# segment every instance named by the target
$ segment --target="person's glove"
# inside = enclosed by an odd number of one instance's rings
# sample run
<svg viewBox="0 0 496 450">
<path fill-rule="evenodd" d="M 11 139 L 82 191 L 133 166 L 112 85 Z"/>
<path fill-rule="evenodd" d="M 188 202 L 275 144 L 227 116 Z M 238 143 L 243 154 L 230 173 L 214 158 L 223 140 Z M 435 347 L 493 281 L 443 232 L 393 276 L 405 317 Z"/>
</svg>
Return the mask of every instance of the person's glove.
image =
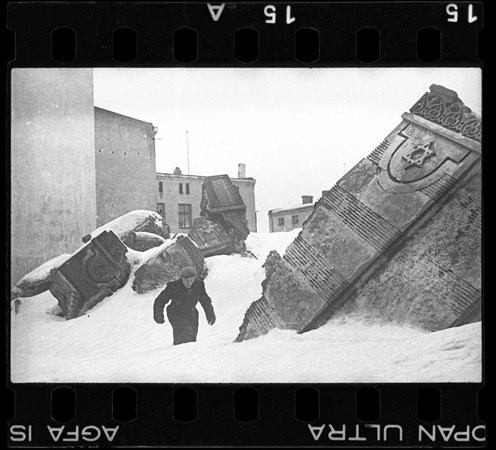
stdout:
<svg viewBox="0 0 496 450">
<path fill-rule="evenodd" d="M 155 322 L 158 324 L 163 324 L 165 320 L 164 320 L 163 316 L 162 318 L 155 318 Z"/>
<path fill-rule="evenodd" d="M 216 318 L 217 317 L 213 316 L 207 320 L 207 322 L 209 325 L 213 325 L 215 323 L 216 319 Z"/>
</svg>

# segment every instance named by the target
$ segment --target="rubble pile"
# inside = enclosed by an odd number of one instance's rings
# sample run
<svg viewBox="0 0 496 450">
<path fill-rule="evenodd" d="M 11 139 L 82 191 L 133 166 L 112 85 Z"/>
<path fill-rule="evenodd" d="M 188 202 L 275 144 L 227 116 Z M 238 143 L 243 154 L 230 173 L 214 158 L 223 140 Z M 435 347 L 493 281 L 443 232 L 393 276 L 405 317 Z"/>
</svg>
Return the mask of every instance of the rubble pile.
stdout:
<svg viewBox="0 0 496 450">
<path fill-rule="evenodd" d="M 73 253 L 56 256 L 20 279 L 11 291 L 11 299 L 34 296 L 48 290 L 57 298 L 65 319 L 73 319 L 83 314 L 104 298 L 110 295 L 125 284 L 130 275 L 131 265 L 126 256 L 129 248 L 141 252 L 163 245 L 169 237 L 169 229 L 162 216 L 152 211 L 136 210 L 128 213 L 100 227 L 82 238 L 84 245 Z"/>
</svg>

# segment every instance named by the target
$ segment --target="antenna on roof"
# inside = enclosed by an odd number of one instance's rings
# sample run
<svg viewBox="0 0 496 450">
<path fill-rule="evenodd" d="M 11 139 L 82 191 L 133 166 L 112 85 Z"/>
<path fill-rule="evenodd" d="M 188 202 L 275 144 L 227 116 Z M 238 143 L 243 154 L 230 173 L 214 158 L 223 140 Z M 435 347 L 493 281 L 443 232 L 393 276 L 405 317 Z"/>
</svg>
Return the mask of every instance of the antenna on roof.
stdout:
<svg viewBox="0 0 496 450">
<path fill-rule="evenodd" d="M 190 172 L 190 168 L 189 151 L 189 132 L 190 131 L 186 130 L 186 141 L 187 159 L 187 173 L 189 176 Z"/>
</svg>

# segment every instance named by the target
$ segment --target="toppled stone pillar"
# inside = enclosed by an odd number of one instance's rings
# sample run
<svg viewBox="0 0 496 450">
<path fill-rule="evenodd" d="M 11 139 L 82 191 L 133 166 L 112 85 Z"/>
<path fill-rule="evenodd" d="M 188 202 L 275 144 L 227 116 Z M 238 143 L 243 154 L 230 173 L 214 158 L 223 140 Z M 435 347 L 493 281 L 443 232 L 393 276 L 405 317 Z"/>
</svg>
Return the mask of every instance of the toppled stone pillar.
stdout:
<svg viewBox="0 0 496 450">
<path fill-rule="evenodd" d="M 293 329 L 303 332 L 319 326 L 336 314 L 356 313 L 377 319 L 420 326 L 429 330 L 437 330 L 480 318 L 481 286 L 480 186 L 481 176 L 481 119 L 462 103 L 456 93 L 441 86 L 432 85 L 429 91 L 403 116 L 403 120 L 370 155 L 355 166 L 328 191 L 324 192 L 298 236 L 290 245 L 270 276 L 265 281 L 263 295 L 267 306 L 261 305 L 262 314 L 252 315 L 250 320 L 259 324 L 271 317 L 277 316 L 277 327 Z M 242 339 L 253 337 L 258 333 L 241 330 Z M 244 325 L 245 330 L 262 329 L 254 324 Z"/>
<path fill-rule="evenodd" d="M 167 283 L 179 278 L 181 270 L 187 266 L 195 266 L 197 273 L 201 278 L 204 271 L 204 259 L 202 254 L 192 240 L 186 236 L 178 236 L 176 240 L 164 243 L 163 246 L 157 248 L 157 253 L 151 259 L 146 262 L 136 271 L 133 283 L 133 289 L 140 294 L 163 286 Z"/>
<path fill-rule="evenodd" d="M 65 319 L 73 319 L 83 314 L 104 298 L 110 295 L 125 284 L 130 274 L 130 266 L 126 258 L 127 248 L 112 231 L 104 231 L 75 253 L 56 270 L 51 279 L 50 291 L 57 299 Z"/>
<path fill-rule="evenodd" d="M 245 242 L 249 232 L 246 216 L 246 207 L 237 187 L 233 185 L 230 179 L 227 175 L 205 177 L 203 185 L 201 205 L 201 216 L 206 219 L 220 226 L 229 237 L 235 252 L 243 253 L 246 249 Z M 211 234 L 205 225 L 207 222 L 198 222 L 198 228 L 191 233 L 193 240 L 197 239 L 200 249 L 205 241 L 208 248 L 209 235 L 217 234 L 214 241 L 226 242 L 225 234 L 215 231 Z"/>
</svg>

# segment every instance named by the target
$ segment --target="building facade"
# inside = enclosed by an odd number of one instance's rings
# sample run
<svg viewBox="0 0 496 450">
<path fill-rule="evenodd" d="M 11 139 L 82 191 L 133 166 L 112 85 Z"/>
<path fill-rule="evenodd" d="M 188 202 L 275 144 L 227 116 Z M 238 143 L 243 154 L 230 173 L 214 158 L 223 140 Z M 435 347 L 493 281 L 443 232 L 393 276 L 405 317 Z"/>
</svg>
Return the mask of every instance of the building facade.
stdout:
<svg viewBox="0 0 496 450">
<path fill-rule="evenodd" d="M 153 124 L 97 107 L 94 109 L 95 125 L 96 192 L 97 227 L 133 210 L 140 209 L 155 210 L 156 204 L 156 185 L 155 140 L 156 128 Z"/>
<path fill-rule="evenodd" d="M 91 69 L 13 69 L 11 73 L 11 213 L 11 286 L 15 284 L 22 276 L 53 257 L 76 250 L 82 244 L 80 238 L 95 228 L 96 205 L 95 186 L 95 127 L 93 103 L 93 75 Z"/>
<path fill-rule="evenodd" d="M 282 208 L 270 210 L 268 213 L 269 221 L 269 232 L 285 232 L 290 231 L 296 228 L 301 228 L 304 222 L 310 215 L 314 209 L 313 197 L 305 194 L 302 198 L 302 203 L 303 204 L 288 208 Z"/>
<path fill-rule="evenodd" d="M 156 173 L 156 209 L 165 219 L 169 226 L 172 233 L 187 233 L 191 227 L 193 219 L 200 216 L 200 206 L 202 195 L 202 191 L 204 176 L 196 175 L 184 175 L 178 167 L 173 173 Z M 248 227 L 251 232 L 257 232 L 257 221 L 255 205 L 255 179 L 246 177 L 239 177 L 237 178 L 231 178 L 231 182 L 239 189 L 239 192 L 246 206 L 246 215 L 248 223 Z M 246 175 L 241 167 L 237 175 Z"/>
</svg>

